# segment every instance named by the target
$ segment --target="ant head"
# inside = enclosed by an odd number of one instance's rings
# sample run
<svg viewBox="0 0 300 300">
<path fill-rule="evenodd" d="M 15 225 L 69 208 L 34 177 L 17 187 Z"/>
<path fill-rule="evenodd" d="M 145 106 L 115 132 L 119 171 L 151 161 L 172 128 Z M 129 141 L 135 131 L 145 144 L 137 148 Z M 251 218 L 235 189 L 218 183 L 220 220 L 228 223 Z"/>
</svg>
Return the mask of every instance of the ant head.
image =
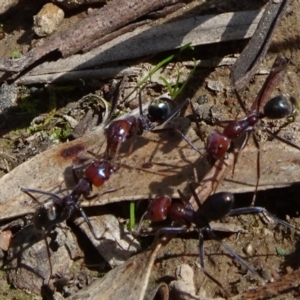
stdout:
<svg viewBox="0 0 300 300">
<path fill-rule="evenodd" d="M 163 221 L 167 218 L 168 212 L 168 210 L 172 202 L 171 198 L 170 197 L 166 195 L 162 195 L 155 198 L 150 204 L 147 211 L 147 216 L 151 221 L 156 222 Z"/>
<path fill-rule="evenodd" d="M 135 127 L 136 119 L 133 117 L 127 117 L 129 118 L 114 121 L 110 123 L 110 125 L 106 128 L 107 144 L 107 148 L 106 153 L 109 155 L 114 156 L 116 153 L 118 149 L 120 144 L 124 142 L 126 139 L 130 137 L 131 133 L 132 127 Z"/>
<path fill-rule="evenodd" d="M 230 140 L 224 135 L 218 131 L 213 131 L 213 132 L 209 137 L 207 141 L 206 148 L 209 157 L 216 159 L 221 159 L 229 148 L 230 146 Z"/>
</svg>

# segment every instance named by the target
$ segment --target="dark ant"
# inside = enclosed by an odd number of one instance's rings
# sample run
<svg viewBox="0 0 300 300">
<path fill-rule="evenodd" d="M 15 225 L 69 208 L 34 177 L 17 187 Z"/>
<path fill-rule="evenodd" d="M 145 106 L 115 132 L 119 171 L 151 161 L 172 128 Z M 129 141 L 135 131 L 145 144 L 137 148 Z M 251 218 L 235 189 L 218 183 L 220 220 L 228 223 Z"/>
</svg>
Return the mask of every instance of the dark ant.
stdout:
<svg viewBox="0 0 300 300">
<path fill-rule="evenodd" d="M 81 196 L 90 200 L 99 195 L 97 194 L 90 196 L 93 185 L 97 187 L 102 186 L 118 168 L 110 161 L 106 159 L 101 159 L 91 162 L 85 169 L 83 178 L 80 179 L 70 194 L 61 198 L 57 195 L 53 193 L 29 188 L 22 188 L 20 189 L 38 203 L 40 202 L 30 193 L 37 193 L 50 196 L 52 199 L 39 206 L 33 216 L 33 223 L 35 230 L 45 236 L 54 226 L 64 221 L 68 220 L 75 211 L 79 211 L 89 228 L 95 239 L 99 239 L 96 234 L 91 223 L 83 210 L 80 206 L 80 200 Z M 52 275 L 52 268 L 48 244 L 47 245 L 47 249 L 51 271 L 49 281 Z M 77 177 L 73 170 L 73 175 L 77 180 Z"/>
<path fill-rule="evenodd" d="M 186 105 L 189 100 L 184 101 L 179 105 L 175 107 L 174 101 L 169 98 L 165 97 L 161 97 L 153 100 L 150 104 L 148 108 L 148 114 L 146 115 L 143 114 L 141 102 L 141 97 L 139 97 L 139 102 L 140 116 L 138 117 L 130 116 L 123 119 L 112 121 L 109 125 L 106 130 L 107 142 L 106 154 L 110 157 L 114 157 L 119 152 L 121 144 L 130 138 L 134 138 L 139 135 L 142 135 L 144 131 L 153 131 L 156 126 L 167 122 L 171 120 L 174 116 L 178 114 L 181 109 Z M 179 133 L 182 137 L 194 150 L 198 151 L 184 135 L 176 128 L 171 128 Z M 133 143 L 131 144 L 130 153 L 132 150 Z"/>
<path fill-rule="evenodd" d="M 232 143 L 242 137 L 245 137 L 239 149 L 234 149 L 237 153 L 244 148 L 249 138 L 249 134 L 254 131 L 254 127 L 258 125 L 271 136 L 299 150 L 300 150 L 300 147 L 285 139 L 273 134 L 261 121 L 262 117 L 267 117 L 271 119 L 277 119 L 294 115 L 296 110 L 296 100 L 292 97 L 288 95 L 279 95 L 271 99 L 266 103 L 272 91 L 279 83 L 282 79 L 285 73 L 287 67 L 288 61 L 283 55 L 278 55 L 268 76 L 250 109 L 246 113 L 247 117 L 241 120 L 229 121 L 224 121 L 218 122 L 218 125 L 225 126 L 222 132 L 216 130 L 207 138 L 206 150 L 210 161 L 222 159 L 232 145 Z M 259 150 L 258 153 L 258 162 L 257 160 L 258 170 L 256 188 L 257 192 L 260 174 L 259 165 Z M 259 111 L 260 106 L 264 106 L 264 112 L 262 115 Z M 236 93 L 238 98 L 245 111 L 246 111 L 237 92 Z M 255 145 L 259 148 L 258 142 L 254 136 Z M 237 157 L 235 161 L 236 164 Z"/>
<path fill-rule="evenodd" d="M 170 197 L 165 195 L 156 197 L 149 205 L 147 210 L 142 217 L 137 230 L 138 234 L 141 230 L 141 224 L 144 218 L 147 218 L 154 222 L 164 221 L 168 218 L 176 224 L 183 226 L 181 227 L 160 227 L 156 233 L 156 238 L 162 234 L 174 234 L 187 232 L 189 228 L 194 227 L 199 233 L 199 250 L 200 264 L 203 270 L 204 268 L 204 242 L 203 233 L 205 233 L 212 239 L 216 240 L 236 259 L 261 280 L 262 280 L 258 274 L 252 267 L 230 248 L 228 244 L 218 238 L 214 233 L 213 229 L 210 227 L 209 222 L 219 220 L 227 216 L 231 216 L 243 214 L 259 213 L 263 213 L 271 218 L 278 223 L 288 228 L 299 230 L 297 228 L 271 214 L 269 211 L 264 208 L 254 206 L 236 209 L 232 209 L 234 198 L 233 194 L 226 192 L 222 192 L 214 194 L 208 197 L 202 205 L 194 190 L 192 189 L 193 195 L 198 203 L 199 209 L 196 211 L 180 191 L 179 191 L 181 202 L 172 201 Z"/>
</svg>

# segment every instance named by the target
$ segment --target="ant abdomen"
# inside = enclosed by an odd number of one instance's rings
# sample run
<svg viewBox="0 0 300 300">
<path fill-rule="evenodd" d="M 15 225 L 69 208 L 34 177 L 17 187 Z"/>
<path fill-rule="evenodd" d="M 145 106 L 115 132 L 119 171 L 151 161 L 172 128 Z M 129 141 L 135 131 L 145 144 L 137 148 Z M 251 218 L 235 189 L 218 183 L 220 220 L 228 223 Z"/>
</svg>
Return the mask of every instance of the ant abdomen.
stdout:
<svg viewBox="0 0 300 300">
<path fill-rule="evenodd" d="M 155 122 L 162 123 L 168 119 L 174 111 L 175 107 L 175 105 L 174 101 L 168 98 L 163 98 L 159 97 L 161 98 L 154 99 L 150 104 L 148 108 L 148 117 L 151 122 Z"/>
<path fill-rule="evenodd" d="M 207 198 L 196 213 L 198 216 L 198 220 L 200 216 L 201 218 L 199 219 L 204 219 L 209 222 L 213 220 L 219 220 L 223 218 L 229 213 L 232 208 L 234 201 L 234 195 L 228 192 L 221 192 L 212 195 Z"/>
<path fill-rule="evenodd" d="M 294 115 L 296 111 L 297 102 L 296 99 L 288 94 L 279 94 L 268 101 L 264 107 L 264 115 L 269 118 L 272 119 L 279 119 L 288 117 Z"/>
<path fill-rule="evenodd" d="M 97 160 L 99 161 L 95 161 L 88 166 L 85 170 L 84 174 L 85 176 L 94 186 L 99 187 L 104 184 L 104 182 L 108 180 L 113 173 L 117 170 L 117 167 L 113 165 L 110 161 L 106 160 Z"/>
</svg>

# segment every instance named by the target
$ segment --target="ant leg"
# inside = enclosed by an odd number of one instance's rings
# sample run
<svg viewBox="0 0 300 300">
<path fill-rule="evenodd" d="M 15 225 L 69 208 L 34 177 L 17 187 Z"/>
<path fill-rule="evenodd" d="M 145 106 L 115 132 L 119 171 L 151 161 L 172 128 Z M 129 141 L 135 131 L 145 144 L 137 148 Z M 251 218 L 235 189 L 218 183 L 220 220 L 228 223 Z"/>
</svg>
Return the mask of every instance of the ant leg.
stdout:
<svg viewBox="0 0 300 300">
<path fill-rule="evenodd" d="M 61 200 L 61 198 L 55 194 L 53 193 L 40 190 L 33 189 L 27 188 L 22 188 L 21 186 L 21 191 L 25 193 L 35 201 L 40 204 L 43 204 L 39 202 L 31 193 L 37 193 L 50 196 L 58 200 Z"/>
<path fill-rule="evenodd" d="M 100 237 L 101 238 L 97 237 L 97 236 L 91 223 L 89 219 L 85 213 L 82 208 L 79 209 L 81 216 L 82 216 L 84 220 L 87 224 L 89 228 L 89 229 L 96 240 L 100 240 L 104 238 Z"/>
<path fill-rule="evenodd" d="M 46 245 L 48 260 L 49 260 L 50 273 L 48 281 L 48 286 L 50 281 L 50 280 L 52 277 L 53 273 L 53 269 L 51 260 L 51 256 L 49 246 L 47 240 L 47 236 L 43 235 L 45 236 L 43 237 Z"/>
<path fill-rule="evenodd" d="M 257 149 L 257 161 L 256 159 L 257 165 L 257 177 L 255 189 L 252 200 L 251 205 L 252 206 L 256 205 L 255 204 L 257 194 L 258 190 L 259 183 L 260 179 L 260 148 L 259 143 L 255 135 L 253 135 L 253 139 Z"/>
<path fill-rule="evenodd" d="M 231 249 L 229 245 L 217 237 L 214 233 L 212 229 L 208 226 L 202 229 L 213 239 L 219 242 L 223 247 L 231 256 L 235 258 L 242 264 L 258 279 L 264 284 L 265 284 L 265 282 L 255 270 L 244 260 L 235 252 Z"/>
<path fill-rule="evenodd" d="M 227 215 L 228 216 L 234 216 L 244 214 L 251 214 L 264 213 L 278 223 L 288 228 L 293 229 L 300 231 L 298 228 L 286 222 L 272 214 L 269 211 L 262 207 L 252 206 L 253 207 L 240 208 L 231 210 Z"/>
<path fill-rule="evenodd" d="M 109 189 L 101 193 L 97 193 L 93 195 L 89 196 L 87 195 L 83 195 L 83 197 L 87 200 L 92 200 L 105 194 L 113 192 L 124 188 L 124 186 L 123 186 L 119 188 L 117 188 Z"/>
<path fill-rule="evenodd" d="M 85 213 L 82 208 L 79 208 L 80 213 L 84 220 L 87 224 L 91 233 L 92 233 L 93 237 L 97 240 L 106 240 L 106 238 L 104 237 L 98 237 L 95 232 L 93 227 L 89 219 Z M 118 242 L 114 241 L 116 243 L 122 248 L 122 247 Z M 109 229 L 107 228 L 106 227 L 105 232 Z"/>
<path fill-rule="evenodd" d="M 191 183 L 189 186 L 193 196 L 199 208 L 203 205 L 202 204 L 195 190 L 192 186 Z"/>
<path fill-rule="evenodd" d="M 204 264 L 204 240 L 203 235 L 201 230 L 199 233 L 199 252 L 200 264 L 201 268 L 205 275 L 217 285 L 228 295 L 228 291 L 226 291 L 221 283 L 216 279 L 206 270 L 205 271 Z"/>
<path fill-rule="evenodd" d="M 202 142 L 206 141 L 205 140 L 204 134 L 203 133 L 200 127 L 199 121 L 198 120 L 196 111 L 192 102 L 189 98 L 188 101 L 190 105 L 197 128 L 197 133 L 199 136 Z"/>
<path fill-rule="evenodd" d="M 129 150 L 127 156 L 130 156 L 132 154 L 133 150 L 134 142 L 136 141 L 137 137 L 138 127 L 138 123 L 136 123 L 134 127 L 134 131 L 131 139 L 130 144 Z M 121 145 L 120 143 L 119 146 Z"/>
<path fill-rule="evenodd" d="M 174 131 L 181 136 L 182 139 L 185 140 L 190 147 L 203 157 L 203 155 L 201 151 L 197 149 L 197 147 L 182 133 L 179 129 L 174 126 L 171 127 L 158 129 L 152 129 L 151 132 L 156 133 L 171 131 Z"/>
<path fill-rule="evenodd" d="M 182 137 L 182 139 L 186 141 L 190 147 L 198 153 L 203 157 L 203 155 L 200 150 L 198 150 L 196 146 L 181 132 L 178 128 L 174 127 L 171 129 L 173 130 Z"/>
<path fill-rule="evenodd" d="M 160 235 L 164 234 L 169 235 L 171 235 L 170 234 L 175 236 L 176 234 L 181 233 L 187 232 L 187 228 L 183 227 L 164 227 L 160 228 L 156 231 L 153 243 L 153 245 L 156 245 L 158 243 Z M 141 232 L 140 235 L 143 236 L 148 236 L 153 235 L 153 232 Z"/>
<path fill-rule="evenodd" d="M 183 193 L 179 190 L 177 190 L 178 193 L 180 197 L 180 199 L 185 206 L 187 208 L 191 210 L 192 211 L 194 210 L 193 206 L 191 204 Z M 190 186 L 192 191 L 194 191 L 194 189 Z M 196 197 L 197 197 L 196 193 L 195 196 Z"/>
<path fill-rule="evenodd" d="M 200 265 L 203 270 L 204 270 L 204 240 L 203 235 L 201 230 L 199 233 L 199 251 Z"/>
<path fill-rule="evenodd" d="M 297 145 L 291 142 L 286 139 L 279 136 L 273 133 L 268 128 L 264 127 L 263 130 L 267 132 L 270 136 L 288 145 L 298 150 L 300 150 L 300 147 Z"/>
<path fill-rule="evenodd" d="M 240 156 L 241 151 L 246 145 L 249 139 L 249 132 L 246 132 L 245 135 L 245 137 L 241 144 L 237 149 L 234 149 L 234 159 L 232 171 L 232 176 L 234 175 L 235 167 L 237 163 Z"/>
</svg>

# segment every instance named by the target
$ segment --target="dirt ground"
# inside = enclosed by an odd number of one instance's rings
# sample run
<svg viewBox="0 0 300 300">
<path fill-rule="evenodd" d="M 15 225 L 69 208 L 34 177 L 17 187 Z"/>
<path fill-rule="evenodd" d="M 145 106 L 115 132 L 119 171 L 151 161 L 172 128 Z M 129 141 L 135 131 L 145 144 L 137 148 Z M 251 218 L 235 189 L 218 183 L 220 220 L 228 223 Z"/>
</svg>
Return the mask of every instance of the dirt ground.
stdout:
<svg viewBox="0 0 300 300">
<path fill-rule="evenodd" d="M 237 225 L 245 231 L 237 233 L 216 232 L 234 251 L 248 262 L 267 283 L 278 283 L 278 288 L 274 287 L 272 297 L 251 298 L 242 294 L 260 288 L 260 284 L 247 269 L 229 255 L 217 241 L 205 239 L 205 268 L 212 276 L 221 283 L 223 289 L 203 274 L 199 266 L 199 246 L 197 233 L 182 234 L 172 239 L 156 259 L 151 275 L 150 282 L 170 282 L 175 279 L 175 268 L 182 264 L 189 264 L 194 271 L 194 279 L 197 295 L 207 299 L 238 297 L 234 299 L 299 299 L 299 283 L 296 288 L 288 288 L 279 294 L 281 279 L 287 274 L 291 274 L 290 281 L 297 282 L 297 276 L 293 277 L 293 271 L 299 269 L 299 232 L 279 226 L 256 215 L 244 215 L 236 217 L 228 217 L 220 221 L 221 224 Z M 90 92 L 102 96 L 113 79 L 104 82 L 95 79 L 87 82 L 80 89 L 72 87 L 72 83 L 62 86 L 54 87 L 50 90 L 42 86 L 21 87 L 18 92 L 19 99 L 30 99 L 22 106 L 21 102 L 8 113 L 5 125 L 1 127 L 1 174 L 5 174 L 28 159 L 54 145 L 67 139 L 63 132 L 67 128 L 54 118 L 54 125 L 46 125 L 40 130 L 47 133 L 38 135 L 29 122 L 42 115 L 42 121 L 48 118 L 54 106 L 57 111 L 62 111 Z M 205 138 L 214 128 L 211 117 L 218 120 L 230 120 L 244 115 L 231 90 L 230 73 L 231 66 L 222 66 L 217 68 L 198 68 L 180 98 L 191 98 L 196 109 L 200 112 L 201 130 Z M 280 52 L 291 59 L 286 77 L 276 91 L 293 95 L 296 100 L 300 99 L 300 92 L 298 75 L 300 66 L 299 32 L 300 22 L 300 0 L 294 0 L 290 6 L 274 35 L 272 44 L 260 68 L 259 72 L 241 95 L 249 107 L 266 78 L 265 71 L 270 69 L 276 56 Z M 36 14 L 45 2 L 37 1 L 29 5 L 27 1 L 20 1 L 18 7 L 0 18 L 0 23 L 4 24 L 5 39 L 0 40 L 0 58 L 7 58 L 16 50 L 23 54 L 31 47 L 39 42 L 32 30 L 32 16 Z M 67 296 L 89 284 L 93 277 L 101 277 L 109 268 L 82 233 L 75 226 L 71 224 L 82 250 L 77 250 L 79 259 L 72 266 L 72 275 L 59 274 L 69 282 L 63 283 L 56 290 L 64 291 L 63 295 Z M 259 191 L 255 205 L 264 207 L 278 217 L 300 229 L 299 178 L 295 178 L 290 187 Z M 207 59 L 240 53 L 245 44 L 244 40 L 235 42 L 196 47 L 191 56 L 196 59 Z M 261 6 L 262 1 L 226 1 L 210 0 L 202 7 L 205 14 L 254 9 Z M 7 283 L 4 271 L 0 277 L 0 299 L 39 299 L 42 295 L 25 294 Z M 176 68 L 181 68 L 182 80 L 188 76 L 192 69 L 190 51 L 169 67 L 165 69 L 163 75 L 170 79 L 176 77 Z M 284 122 L 281 134 L 300 146 L 299 115 L 293 123 Z M 127 203 L 108 204 L 104 210 L 118 212 L 117 216 L 123 220 L 128 218 Z M 61 30 L 85 16 L 85 9 L 68 12 L 66 19 L 61 26 Z M 163 53 L 143 61 L 131 62 L 132 66 L 154 66 L 170 54 Z M 165 86 L 151 82 L 146 89 L 147 98 L 153 98 L 166 91 Z M 250 205 L 253 195 L 252 193 L 235 194 L 235 207 L 246 207 Z M 220 92 L 208 88 L 207 84 L 209 80 L 224 86 Z M 258 138 L 264 148 L 264 143 L 280 143 L 276 140 L 266 141 L 269 137 L 259 133 Z M 276 177 L 276 163 L 269 157 L 269 163 Z M 152 242 L 149 238 L 141 241 L 144 248 L 148 248 Z M 272 121 L 269 125 L 275 132 L 279 127 L 278 122 Z M 251 180 L 257 176 L 256 172 L 245 170 Z M 130 110 L 120 103 L 117 111 Z M 62 128 L 59 133 L 50 130 L 54 126 Z M 85 268 L 91 264 L 98 264 L 96 268 Z M 87 210 L 89 215 L 94 215 L 96 210 Z M 176 291 L 170 298 L 176 300 Z M 136 82 L 133 78 L 127 87 Z M 46 253 L 45 248 L 40 248 L 40 252 Z M 70 289 L 66 292 L 66 285 Z M 197 299 L 192 297 L 184 299 Z"/>
</svg>

